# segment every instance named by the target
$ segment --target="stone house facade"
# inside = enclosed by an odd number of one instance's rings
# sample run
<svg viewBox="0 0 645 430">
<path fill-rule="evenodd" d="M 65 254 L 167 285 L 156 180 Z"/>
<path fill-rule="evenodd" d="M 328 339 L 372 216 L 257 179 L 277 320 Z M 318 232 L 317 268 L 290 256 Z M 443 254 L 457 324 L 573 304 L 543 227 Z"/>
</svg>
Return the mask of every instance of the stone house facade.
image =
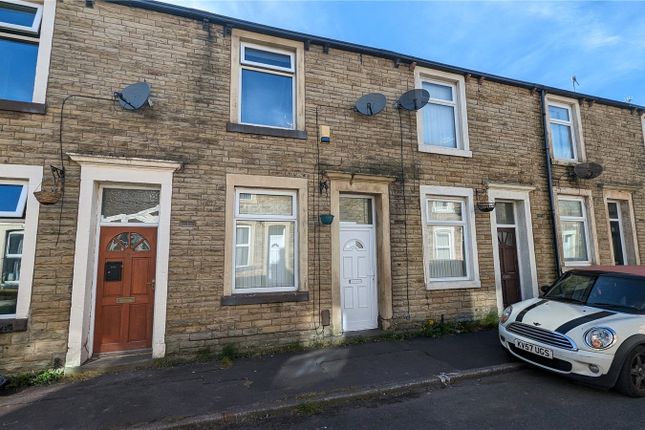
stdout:
<svg viewBox="0 0 645 430">
<path fill-rule="evenodd" d="M 357 329 L 406 329 L 430 319 L 470 319 L 538 294 L 538 286 L 553 281 L 558 271 L 582 264 L 639 264 L 645 241 L 644 143 L 642 107 L 508 79 L 379 50 L 272 28 L 152 1 L 0 0 L 0 8 L 20 9 L 32 22 L 0 22 L 0 43 L 16 50 L 23 76 L 0 64 L 0 237 L 3 276 L 0 288 L 0 371 L 15 372 L 62 364 L 73 369 L 101 353 L 146 350 L 154 357 L 191 353 L 232 343 L 245 347 L 273 347 L 289 343 L 332 340 Z M 130 83 L 148 82 L 153 105 L 134 110 L 123 108 L 115 95 Z M 40 205 L 32 192 L 54 185 L 49 165 L 65 169 L 64 191 L 55 205 Z M 354 110 L 356 100 L 368 93 L 382 93 L 387 101 L 382 111 L 367 117 Z M 416 112 L 402 109 L 396 100 L 414 88 L 428 91 L 429 103 Z M 596 161 L 605 171 L 594 180 L 572 175 L 574 165 Z M 335 215 L 330 225 L 322 223 L 319 215 Z M 328 127 L 331 142 L 320 142 Z M 19 49 L 29 43 L 29 55 Z"/>
</svg>

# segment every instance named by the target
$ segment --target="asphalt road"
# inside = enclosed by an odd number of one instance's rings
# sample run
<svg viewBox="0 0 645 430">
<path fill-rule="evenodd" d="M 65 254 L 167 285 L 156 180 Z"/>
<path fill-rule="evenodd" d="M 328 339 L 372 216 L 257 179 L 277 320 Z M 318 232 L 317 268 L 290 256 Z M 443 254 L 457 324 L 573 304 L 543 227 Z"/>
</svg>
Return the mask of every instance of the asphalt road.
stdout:
<svg viewBox="0 0 645 430">
<path fill-rule="evenodd" d="M 454 386 L 392 401 L 357 405 L 322 411 L 304 411 L 306 415 L 277 418 L 243 426 L 236 426 L 235 429 L 281 429 L 285 428 L 304 429 L 515 429 L 565 429 L 569 430 L 578 429 L 645 429 L 645 398 L 637 399 L 628 398 L 612 391 L 600 391 L 533 369 L 528 369 L 475 381 L 463 382 Z"/>
</svg>

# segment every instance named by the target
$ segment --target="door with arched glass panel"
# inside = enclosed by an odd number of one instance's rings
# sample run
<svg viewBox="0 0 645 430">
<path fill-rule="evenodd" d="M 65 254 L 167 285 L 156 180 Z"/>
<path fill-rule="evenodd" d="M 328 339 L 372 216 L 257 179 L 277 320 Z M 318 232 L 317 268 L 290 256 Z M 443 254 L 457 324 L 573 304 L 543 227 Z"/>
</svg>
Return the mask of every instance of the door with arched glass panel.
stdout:
<svg viewBox="0 0 645 430">
<path fill-rule="evenodd" d="M 127 226 L 111 227 L 102 226 L 100 235 L 99 264 L 97 287 L 94 352 L 107 352 L 147 348 L 151 348 L 155 273 L 156 241 L 157 227 L 131 227 Z"/>
</svg>

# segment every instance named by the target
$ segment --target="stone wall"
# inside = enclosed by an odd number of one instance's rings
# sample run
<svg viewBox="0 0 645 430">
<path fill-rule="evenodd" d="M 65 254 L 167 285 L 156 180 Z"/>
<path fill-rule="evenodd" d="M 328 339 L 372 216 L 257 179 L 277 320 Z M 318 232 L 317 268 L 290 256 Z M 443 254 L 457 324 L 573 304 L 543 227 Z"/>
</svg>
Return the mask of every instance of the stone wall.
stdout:
<svg viewBox="0 0 645 430">
<path fill-rule="evenodd" d="M 329 332 L 320 326 L 319 312 L 331 307 L 330 228 L 317 225 L 319 213 L 330 212 L 329 196 L 318 192 L 317 157 L 323 170 L 398 177 L 390 187 L 391 237 L 394 327 L 407 327 L 431 318 L 472 318 L 496 307 L 490 214 L 475 212 L 481 289 L 428 291 L 424 285 L 419 185 L 442 185 L 484 189 L 487 182 L 532 185 L 531 203 L 538 281 L 541 285 L 554 279 L 554 262 L 543 145 L 539 94 L 520 88 L 472 78 L 466 80 L 469 135 L 472 159 L 418 152 L 415 115 L 393 108 L 393 102 L 404 92 L 414 87 L 414 73 L 406 64 L 395 68 L 391 60 L 331 48 L 328 54 L 314 44 L 305 53 L 305 109 L 307 141 L 229 132 L 230 39 L 219 25 L 204 29 L 203 23 L 166 14 L 100 2 L 90 9 L 77 0 L 62 0 L 58 4 L 46 115 L 0 112 L 0 163 L 43 165 L 59 164 L 58 132 L 61 103 L 66 96 L 78 94 L 108 98 L 129 83 L 145 80 L 151 85 L 154 108 L 126 113 L 109 101 L 74 97 L 67 102 L 64 115 L 63 151 L 94 154 L 177 160 L 185 165 L 174 177 L 166 338 L 168 354 L 188 353 L 236 342 L 243 346 L 263 347 L 328 338 Z M 222 306 L 225 220 L 225 178 L 227 173 L 297 177 L 309 180 L 309 302 Z M 27 332 L 0 334 L 0 371 L 28 370 L 46 366 L 64 359 L 66 352 L 80 167 L 66 160 L 67 182 L 62 211 L 59 205 L 41 207 L 30 319 Z M 602 198 L 603 186 L 633 191 L 639 244 L 645 244 L 645 196 L 642 191 L 643 139 L 639 117 L 628 110 L 603 105 L 582 103 L 582 121 L 588 158 L 602 163 L 607 171 L 598 180 L 570 182 L 564 167 L 556 166 L 553 178 L 562 185 L 593 189 L 602 263 L 610 263 L 606 214 Z M 364 117 L 351 109 L 356 99 L 373 91 L 387 95 L 387 109 L 373 117 Z M 317 147 L 317 124 L 330 125 L 333 142 Z"/>
</svg>

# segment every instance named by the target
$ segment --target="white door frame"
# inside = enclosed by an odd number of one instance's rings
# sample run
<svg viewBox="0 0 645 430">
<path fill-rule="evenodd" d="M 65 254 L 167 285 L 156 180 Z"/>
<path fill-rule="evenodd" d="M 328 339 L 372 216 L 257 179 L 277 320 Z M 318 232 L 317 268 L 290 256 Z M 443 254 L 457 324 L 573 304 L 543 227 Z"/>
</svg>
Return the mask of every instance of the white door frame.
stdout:
<svg viewBox="0 0 645 430">
<path fill-rule="evenodd" d="M 77 368 L 92 356 L 93 350 L 93 334 L 97 272 L 100 201 L 99 197 L 102 184 L 128 184 L 132 186 L 153 186 L 160 189 L 160 206 L 157 239 L 156 279 L 153 310 L 153 324 L 152 357 L 157 358 L 165 356 L 165 339 L 170 223 L 173 172 L 180 168 L 181 164 L 173 161 L 74 154 L 68 154 L 70 158 L 81 166 L 81 173 L 71 301 L 68 346 L 65 367 L 69 369 Z"/>
<path fill-rule="evenodd" d="M 370 232 L 370 257 L 372 261 L 374 276 L 373 284 L 374 292 L 374 301 L 372 309 L 373 316 L 376 320 L 376 329 L 378 326 L 378 310 L 379 306 L 378 299 L 378 270 L 376 252 L 376 219 L 375 200 L 372 195 L 356 194 L 349 194 L 341 193 L 339 196 L 339 208 L 340 206 L 340 199 L 345 198 L 367 199 L 371 201 L 371 208 L 372 224 L 358 224 L 351 222 L 341 222 L 339 216 L 339 238 L 343 231 L 360 230 Z M 339 265 L 339 282 L 341 306 L 341 331 L 344 324 L 344 320 L 343 316 L 344 310 L 344 295 L 342 292 L 342 283 L 343 267 L 342 263 L 343 253 L 343 243 L 339 240 L 339 254 L 340 258 Z"/>
<path fill-rule="evenodd" d="M 536 262 L 532 225 L 529 193 L 535 189 L 534 187 L 508 184 L 489 184 L 488 195 L 490 201 L 505 201 L 514 203 L 516 242 L 522 300 L 539 296 Z M 490 214 L 491 228 L 491 235 L 493 250 L 493 259 L 495 275 L 497 306 L 499 312 L 503 311 L 503 299 L 501 273 L 499 258 L 499 246 L 498 246 L 496 214 L 493 210 Z"/>
</svg>

